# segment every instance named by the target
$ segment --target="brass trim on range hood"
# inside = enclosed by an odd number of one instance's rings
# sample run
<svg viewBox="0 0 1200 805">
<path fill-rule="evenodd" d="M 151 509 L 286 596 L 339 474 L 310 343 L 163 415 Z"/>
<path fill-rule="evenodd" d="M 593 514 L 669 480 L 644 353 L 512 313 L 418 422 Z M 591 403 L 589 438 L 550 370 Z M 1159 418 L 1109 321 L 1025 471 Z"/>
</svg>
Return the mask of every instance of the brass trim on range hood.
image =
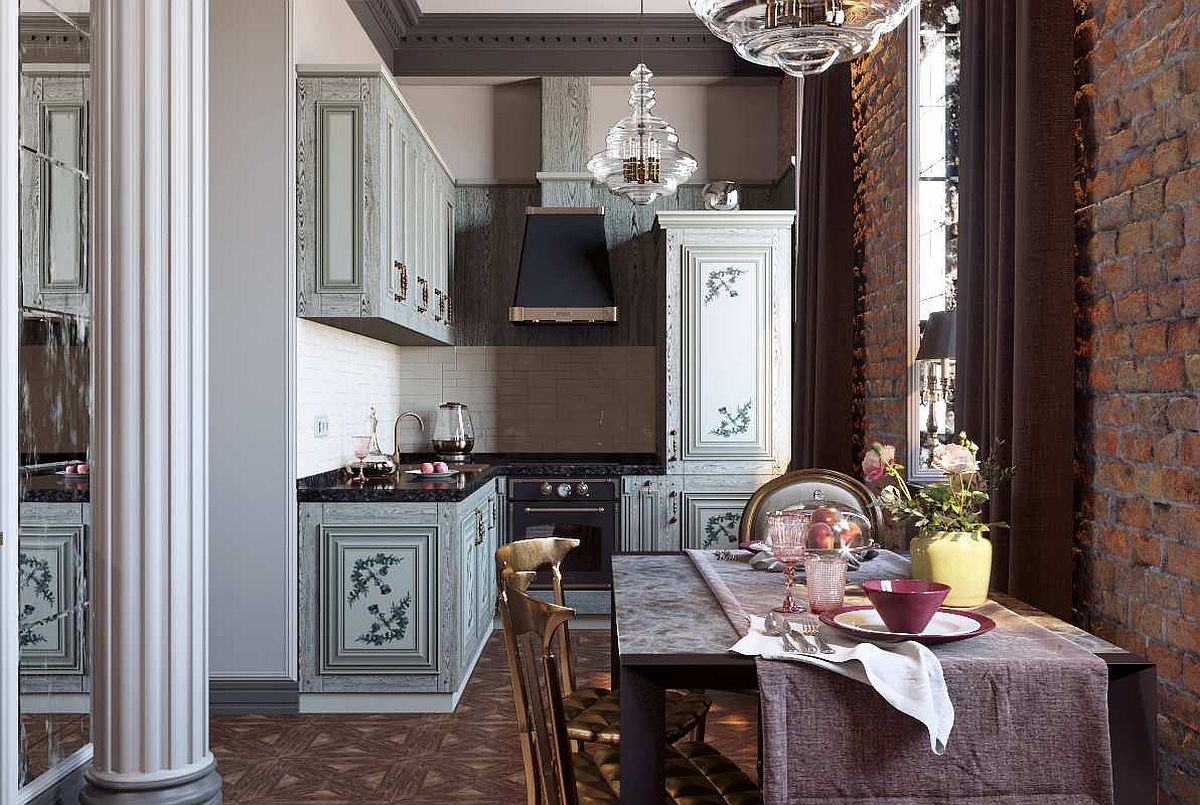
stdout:
<svg viewBox="0 0 1200 805">
<path fill-rule="evenodd" d="M 561 308 L 512 306 L 509 312 L 509 321 L 515 323 L 558 323 L 562 324 L 583 323 L 615 323 L 618 319 L 618 308 L 614 306 L 610 307 L 579 308 L 569 307 Z"/>
<path fill-rule="evenodd" d="M 527 215 L 551 215 L 555 214 L 570 215 L 591 215 L 604 216 L 604 206 L 574 207 L 547 207 L 527 206 L 525 210 Z"/>
</svg>

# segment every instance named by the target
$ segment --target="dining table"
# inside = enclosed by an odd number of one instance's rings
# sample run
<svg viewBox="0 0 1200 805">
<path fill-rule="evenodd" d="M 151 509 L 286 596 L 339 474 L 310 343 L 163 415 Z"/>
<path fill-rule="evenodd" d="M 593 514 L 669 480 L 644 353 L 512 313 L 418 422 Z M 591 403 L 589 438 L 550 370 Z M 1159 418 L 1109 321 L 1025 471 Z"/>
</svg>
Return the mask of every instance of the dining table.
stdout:
<svg viewBox="0 0 1200 805">
<path fill-rule="evenodd" d="M 620 749 L 621 803 L 644 805 L 661 802 L 664 789 L 664 694 L 671 689 L 754 691 L 759 683 L 756 659 L 729 651 L 741 637 L 705 579 L 687 554 L 630 553 L 612 556 L 611 683 L 619 689 L 622 731 Z M 991 598 L 1016 614 L 1060 636 L 1100 658 L 1108 668 L 1107 711 L 1112 762 L 1113 801 L 1119 805 L 1153 802 L 1157 791 L 1156 692 L 1155 666 L 1145 659 L 1003 593 L 993 592 Z M 868 603 L 852 577 L 846 596 L 846 604 Z M 763 755 L 761 729 L 759 758 Z"/>
</svg>

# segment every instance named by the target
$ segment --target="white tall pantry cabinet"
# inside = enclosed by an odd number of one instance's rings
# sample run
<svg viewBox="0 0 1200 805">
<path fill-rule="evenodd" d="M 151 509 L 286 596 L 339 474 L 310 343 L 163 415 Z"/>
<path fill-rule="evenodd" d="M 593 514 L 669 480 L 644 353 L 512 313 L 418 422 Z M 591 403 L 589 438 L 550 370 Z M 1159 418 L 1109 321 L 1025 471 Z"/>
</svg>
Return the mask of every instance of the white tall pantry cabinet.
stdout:
<svg viewBox="0 0 1200 805">
<path fill-rule="evenodd" d="M 666 476 L 626 478 L 623 500 L 626 550 L 710 549 L 735 547 L 742 510 L 756 488 L 787 470 L 791 445 L 791 233 L 794 211 L 663 211 L 658 214 L 660 257 L 664 264 L 665 298 L 661 448 L 668 464 Z"/>
</svg>

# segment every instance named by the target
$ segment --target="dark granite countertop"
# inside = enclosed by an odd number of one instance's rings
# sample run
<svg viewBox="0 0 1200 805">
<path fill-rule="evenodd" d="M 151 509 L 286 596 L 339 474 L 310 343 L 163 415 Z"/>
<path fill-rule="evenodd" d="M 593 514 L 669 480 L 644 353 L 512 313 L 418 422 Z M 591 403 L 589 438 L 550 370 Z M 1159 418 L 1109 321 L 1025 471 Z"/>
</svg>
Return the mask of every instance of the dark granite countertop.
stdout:
<svg viewBox="0 0 1200 805">
<path fill-rule="evenodd" d="M 27 502 L 50 503 L 86 503 L 90 501 L 89 483 L 86 477 L 81 479 L 77 476 L 61 476 L 50 472 L 23 476 L 20 487 L 20 500 L 23 504 Z"/>
<path fill-rule="evenodd" d="M 403 476 L 401 480 L 392 477 L 360 483 L 349 480 L 344 470 L 336 470 L 298 479 L 298 502 L 457 502 L 465 499 L 494 478 L 510 476 L 591 477 L 665 474 L 665 467 L 654 454 L 473 454 L 471 463 L 463 465 L 459 475 L 445 481 L 433 481 Z M 418 466 L 424 461 L 434 461 L 432 454 L 409 454 L 402 457 L 401 471 Z"/>
</svg>

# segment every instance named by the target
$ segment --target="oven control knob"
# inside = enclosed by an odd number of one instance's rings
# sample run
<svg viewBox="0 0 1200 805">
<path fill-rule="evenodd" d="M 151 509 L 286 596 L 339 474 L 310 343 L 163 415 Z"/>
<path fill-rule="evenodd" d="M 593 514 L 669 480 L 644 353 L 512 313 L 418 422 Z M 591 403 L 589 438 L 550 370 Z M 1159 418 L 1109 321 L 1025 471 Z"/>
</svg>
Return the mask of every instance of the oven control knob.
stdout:
<svg viewBox="0 0 1200 805">
<path fill-rule="evenodd" d="M 542 482 L 540 489 L 540 493 L 544 496 L 548 496 L 554 492 L 552 485 L 548 482 Z"/>
<path fill-rule="evenodd" d="M 589 484 L 581 482 L 575 485 L 575 490 L 576 494 L 580 496 L 587 496 L 589 493 Z"/>
<path fill-rule="evenodd" d="M 572 486 L 568 483 L 563 483 L 558 485 L 556 490 L 557 494 L 560 498 L 566 498 L 570 496 L 572 491 Z"/>
</svg>

